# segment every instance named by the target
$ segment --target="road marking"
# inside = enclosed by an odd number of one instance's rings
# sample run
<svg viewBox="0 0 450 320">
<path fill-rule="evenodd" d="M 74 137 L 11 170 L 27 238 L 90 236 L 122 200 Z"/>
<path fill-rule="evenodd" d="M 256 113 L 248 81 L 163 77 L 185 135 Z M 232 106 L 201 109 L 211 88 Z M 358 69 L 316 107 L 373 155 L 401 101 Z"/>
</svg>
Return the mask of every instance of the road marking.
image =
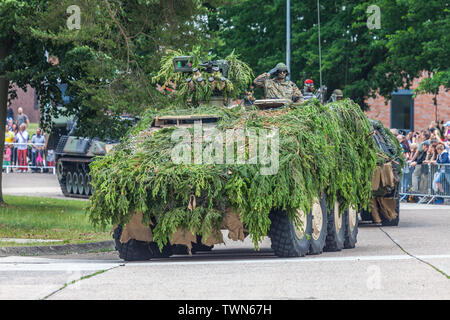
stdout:
<svg viewBox="0 0 450 320">
<path fill-rule="evenodd" d="M 126 262 L 114 260 L 110 261 L 104 260 L 92 260 L 91 262 L 71 260 L 62 260 L 48 259 L 46 263 L 45 258 L 38 258 L 34 263 L 32 258 L 15 262 L 11 258 L 6 261 L 0 258 L 0 272 L 50 271 L 95 271 L 104 270 L 123 265 L 127 267 L 158 266 L 162 265 L 166 266 L 177 265 L 220 265 L 239 264 L 298 263 L 331 262 L 351 262 L 378 261 L 413 260 L 416 258 L 406 255 L 365 256 L 335 257 L 293 258 L 258 258 L 256 255 L 254 259 L 224 260 L 223 256 L 220 260 L 205 260 L 197 261 L 197 257 L 189 258 L 182 257 L 183 261 L 177 261 L 176 257 L 160 260 L 141 262 Z M 427 260 L 434 259 L 450 259 L 450 254 L 444 254 L 440 255 L 429 255 L 415 256 L 421 259 Z M 208 254 L 198 258 L 205 259 L 214 259 L 221 258 L 212 254 Z"/>
<path fill-rule="evenodd" d="M 331 262 L 345 262 L 368 261 L 382 261 L 405 260 L 413 260 L 414 258 L 405 254 L 405 255 L 370 256 L 330 257 L 304 258 L 306 257 L 290 258 L 277 258 L 253 259 L 231 260 L 200 261 L 190 261 L 186 260 L 182 261 L 170 261 L 170 258 L 166 260 L 139 262 L 128 262 L 124 264 L 127 266 L 138 266 L 163 265 L 167 266 L 174 265 L 179 265 L 224 264 L 253 264 L 276 263 L 298 263 Z M 446 254 L 442 255 L 430 255 L 416 256 L 422 259 L 450 259 L 450 254 Z"/>
</svg>

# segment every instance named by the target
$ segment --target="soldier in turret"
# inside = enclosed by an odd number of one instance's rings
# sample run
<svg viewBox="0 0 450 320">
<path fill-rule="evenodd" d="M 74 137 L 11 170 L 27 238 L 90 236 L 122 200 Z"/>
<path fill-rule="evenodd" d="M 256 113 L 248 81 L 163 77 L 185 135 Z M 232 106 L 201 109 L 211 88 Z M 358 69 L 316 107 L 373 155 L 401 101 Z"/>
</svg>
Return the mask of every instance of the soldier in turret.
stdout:
<svg viewBox="0 0 450 320">
<path fill-rule="evenodd" d="M 335 89 L 332 94 L 330 98 L 330 101 L 328 102 L 333 102 L 338 101 L 343 99 L 343 94 L 341 90 L 339 89 Z"/>
<path fill-rule="evenodd" d="M 255 86 L 262 87 L 264 88 L 265 95 L 265 99 L 285 99 L 293 101 L 295 103 L 303 103 L 303 96 L 301 92 L 298 88 L 296 84 L 286 79 L 289 74 L 288 70 L 286 65 L 282 63 L 278 63 L 275 68 L 274 68 L 267 73 L 264 73 L 258 76 L 253 82 Z"/>
<path fill-rule="evenodd" d="M 308 99 L 316 98 L 314 87 L 314 83 L 312 79 L 308 79 L 304 81 L 303 96 L 305 100 L 310 100 Z"/>
</svg>

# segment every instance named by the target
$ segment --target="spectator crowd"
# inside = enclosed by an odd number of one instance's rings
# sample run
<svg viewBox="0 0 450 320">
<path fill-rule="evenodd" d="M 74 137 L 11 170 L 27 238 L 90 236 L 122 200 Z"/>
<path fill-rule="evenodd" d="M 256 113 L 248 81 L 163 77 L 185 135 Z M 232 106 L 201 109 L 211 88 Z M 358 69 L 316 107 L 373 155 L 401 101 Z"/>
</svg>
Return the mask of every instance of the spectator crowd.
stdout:
<svg viewBox="0 0 450 320">
<path fill-rule="evenodd" d="M 49 168 L 46 168 L 45 162 L 51 162 L 52 154 L 46 154 L 46 138 L 44 132 L 39 128 L 37 128 L 35 133 L 30 136 L 29 132 L 27 130 L 30 123 L 28 116 L 23 113 L 23 109 L 19 107 L 17 116 L 15 119 L 12 107 L 8 105 L 5 132 L 5 145 L 3 157 L 3 172 L 8 168 L 10 172 L 28 172 L 31 168 L 31 172 L 47 172 Z"/>
<path fill-rule="evenodd" d="M 403 191 L 406 193 L 414 193 L 427 194 L 430 189 L 437 195 L 446 196 L 450 196 L 450 121 L 446 121 L 441 128 L 434 120 L 427 130 L 406 132 L 402 130 L 392 129 L 390 130 L 397 138 L 403 151 L 403 156 L 407 164 L 403 171 Z M 438 197 L 434 203 L 443 203 L 444 199 Z"/>
</svg>

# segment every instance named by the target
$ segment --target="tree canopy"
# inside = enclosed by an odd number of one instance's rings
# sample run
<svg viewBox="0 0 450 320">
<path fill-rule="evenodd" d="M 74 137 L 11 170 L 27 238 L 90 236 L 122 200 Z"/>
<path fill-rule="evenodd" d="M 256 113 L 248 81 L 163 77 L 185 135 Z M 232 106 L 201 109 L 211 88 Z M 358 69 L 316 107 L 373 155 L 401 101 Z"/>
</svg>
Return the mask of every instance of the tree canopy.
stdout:
<svg viewBox="0 0 450 320">
<path fill-rule="evenodd" d="M 433 71 L 448 72 L 450 58 L 448 0 L 433 0 L 424 5 L 423 1 L 415 0 L 378 0 L 374 1 L 320 0 L 320 6 L 323 83 L 329 88 L 328 93 L 337 88 L 343 89 L 345 95 L 353 99 L 363 108 L 367 108 L 364 101 L 377 91 L 388 99 L 396 88 L 410 85 L 413 79 L 420 75 L 422 71 Z M 277 62 L 285 61 L 286 15 L 286 1 L 282 0 L 271 1 L 267 0 L 256 1 L 236 1 L 233 5 L 218 7 L 210 27 L 216 30 L 221 40 L 217 51 L 226 53 L 234 49 L 253 67 L 256 74 L 269 71 Z M 317 6 L 317 1 L 291 2 L 291 48 L 292 52 L 291 65 L 291 79 L 302 85 L 303 71 L 317 83 L 319 78 L 319 64 Z M 372 14 L 367 8 L 376 4 L 380 10 L 380 28 L 369 29 L 367 24 Z M 449 88 L 448 84 L 440 83 Z"/>
<path fill-rule="evenodd" d="M 7 100 L 15 97 L 13 83 L 25 90 L 28 85 L 35 89 L 41 108 L 41 125 L 45 127 L 51 125 L 52 119 L 61 115 L 78 117 L 80 130 L 85 136 L 110 136 L 121 130 L 118 119 L 124 113 L 137 114 L 147 107 L 157 105 L 160 94 L 154 89 L 151 79 L 159 68 L 158 61 L 167 48 L 189 48 L 195 45 L 206 46 L 210 39 L 203 25 L 209 6 L 217 6 L 219 1 L 210 1 L 206 4 L 200 0 L 94 0 L 1 0 L 0 5 L 0 159 L 2 161 Z M 60 84 L 67 84 L 67 95 L 73 98 L 61 108 L 63 102 Z"/>
</svg>

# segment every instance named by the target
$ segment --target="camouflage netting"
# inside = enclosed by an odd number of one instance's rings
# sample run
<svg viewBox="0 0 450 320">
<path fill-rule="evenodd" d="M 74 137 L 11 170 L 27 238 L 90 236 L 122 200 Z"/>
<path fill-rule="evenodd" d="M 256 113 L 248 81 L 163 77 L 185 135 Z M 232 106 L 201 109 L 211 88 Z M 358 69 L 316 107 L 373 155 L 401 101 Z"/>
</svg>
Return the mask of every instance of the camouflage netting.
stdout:
<svg viewBox="0 0 450 320">
<path fill-rule="evenodd" d="M 180 230 L 190 231 L 206 238 L 216 234 L 218 238 L 229 208 L 238 213 L 257 249 L 259 243 L 268 232 L 270 224 L 269 213 L 274 209 L 286 210 L 290 218 L 297 223 L 298 207 L 307 213 L 320 192 L 326 192 L 328 204 L 338 201 L 342 210 L 352 206 L 366 209 L 370 206 L 373 173 L 376 167 L 378 151 L 371 136 L 371 127 L 369 121 L 358 105 L 348 99 L 323 106 L 315 99 L 302 105 L 275 110 L 244 110 L 239 107 L 231 109 L 206 106 L 187 110 L 164 110 L 157 115 L 212 114 L 222 116 L 216 127 L 221 131 L 232 128 L 241 128 L 257 130 L 279 128 L 279 169 L 275 175 L 262 175 L 260 170 L 265 164 L 175 164 L 171 159 L 171 152 L 178 142 L 172 141 L 171 136 L 176 127 L 170 127 L 155 131 L 150 128 L 155 112 L 149 110 L 135 129 L 116 147 L 106 156 L 97 159 L 90 165 L 94 192 L 90 200 L 90 219 L 95 225 L 127 224 L 135 213 L 142 213 L 143 221 L 148 225 L 152 224 L 152 239 L 158 243 L 161 249 Z"/>
</svg>

